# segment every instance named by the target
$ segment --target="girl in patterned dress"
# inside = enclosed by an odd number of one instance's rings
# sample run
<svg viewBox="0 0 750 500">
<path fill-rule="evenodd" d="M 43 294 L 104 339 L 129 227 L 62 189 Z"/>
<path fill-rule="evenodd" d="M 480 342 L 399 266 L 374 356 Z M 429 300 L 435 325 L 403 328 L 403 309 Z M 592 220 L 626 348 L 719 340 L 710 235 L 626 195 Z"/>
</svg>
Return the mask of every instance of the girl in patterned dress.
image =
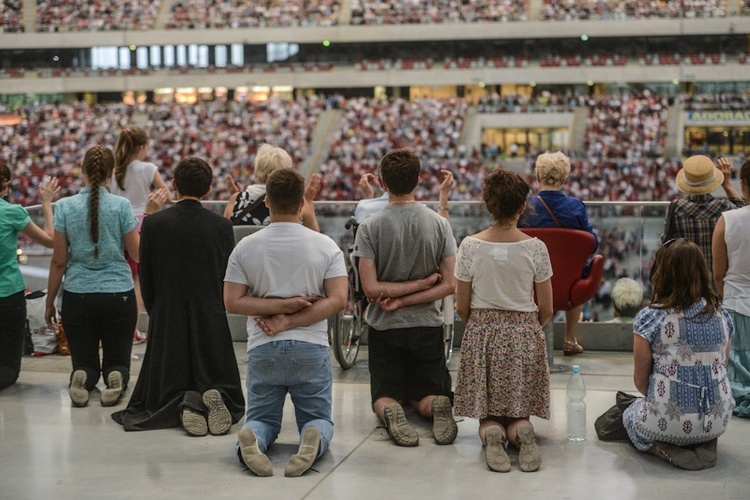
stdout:
<svg viewBox="0 0 750 500">
<path fill-rule="evenodd" d="M 485 178 L 483 184 L 484 201 L 493 218 L 492 227 L 464 239 L 458 251 L 455 275 L 457 279 L 457 312 L 467 326 L 463 337 L 454 408 L 457 415 L 480 419 L 479 436 L 485 446 L 487 464 L 493 471 L 504 472 L 510 471 L 510 460 L 504 448 L 508 440 L 518 446 L 520 469 L 528 472 L 537 470 L 541 463 L 541 453 L 535 441 L 534 430 L 529 420 L 531 415 L 549 419 L 549 372 L 543 326 L 552 316 L 551 264 L 545 243 L 536 238 L 531 238 L 517 228 L 517 221 L 524 210 L 530 189 L 526 182 L 515 173 L 497 169 Z M 539 306 L 534 301 L 535 289 Z"/>
<path fill-rule="evenodd" d="M 698 246 L 684 239 L 668 241 L 657 253 L 657 268 L 653 278 L 654 292 L 650 305 L 637 314 L 634 324 L 634 383 L 644 397 L 637 400 L 623 412 L 623 423 L 630 439 L 638 450 L 651 453 L 683 468 L 700 469 L 714 466 L 716 438 L 725 432 L 734 406 L 726 370 L 726 365 L 734 324 L 710 284 L 706 261 Z"/>
</svg>

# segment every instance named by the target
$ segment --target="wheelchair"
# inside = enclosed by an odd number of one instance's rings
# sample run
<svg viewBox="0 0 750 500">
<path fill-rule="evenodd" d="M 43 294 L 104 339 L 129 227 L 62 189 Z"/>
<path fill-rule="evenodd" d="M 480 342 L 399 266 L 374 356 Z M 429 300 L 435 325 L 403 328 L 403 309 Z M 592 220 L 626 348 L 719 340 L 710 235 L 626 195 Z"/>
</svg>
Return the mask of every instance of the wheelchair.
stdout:
<svg viewBox="0 0 750 500">
<path fill-rule="evenodd" d="M 334 356 L 343 370 L 353 367 L 356 362 L 362 337 L 365 336 L 369 327 L 365 320 L 365 313 L 369 303 L 362 289 L 359 276 L 357 259 L 351 254 L 352 247 L 349 251 L 348 282 L 349 287 L 347 305 L 345 309 L 331 317 L 328 322 L 329 339 L 333 347 Z M 454 325 L 455 312 L 453 294 L 442 300 L 444 353 L 446 365 L 450 362 L 453 353 Z M 345 225 L 346 229 L 351 231 L 355 238 L 358 225 L 355 218 L 351 217 Z"/>
</svg>

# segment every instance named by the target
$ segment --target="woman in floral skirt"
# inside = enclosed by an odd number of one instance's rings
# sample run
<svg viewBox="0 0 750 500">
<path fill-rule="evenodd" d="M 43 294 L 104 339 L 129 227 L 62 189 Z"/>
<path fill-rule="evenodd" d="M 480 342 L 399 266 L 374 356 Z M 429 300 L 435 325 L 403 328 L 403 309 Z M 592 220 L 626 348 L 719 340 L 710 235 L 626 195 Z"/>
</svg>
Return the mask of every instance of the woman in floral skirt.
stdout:
<svg viewBox="0 0 750 500">
<path fill-rule="evenodd" d="M 493 218 L 492 227 L 463 240 L 458 252 L 455 274 L 457 281 L 457 312 L 467 326 L 462 341 L 461 358 L 455 395 L 454 410 L 457 415 L 480 419 L 479 436 L 485 446 L 487 464 L 493 471 L 508 472 L 511 465 L 504 446 L 509 441 L 518 447 L 520 469 L 527 472 L 535 471 L 541 466 L 541 453 L 535 441 L 534 429 L 528 418 L 532 415 L 549 419 L 549 372 L 543 326 L 552 316 L 552 271 L 547 248 L 541 240 L 527 236 L 517 228 L 517 222 L 525 207 L 530 188 L 522 178 L 514 173 L 499 169 L 486 176 L 483 185 L 484 201 Z M 534 300 L 535 289 L 539 306 Z"/>
</svg>

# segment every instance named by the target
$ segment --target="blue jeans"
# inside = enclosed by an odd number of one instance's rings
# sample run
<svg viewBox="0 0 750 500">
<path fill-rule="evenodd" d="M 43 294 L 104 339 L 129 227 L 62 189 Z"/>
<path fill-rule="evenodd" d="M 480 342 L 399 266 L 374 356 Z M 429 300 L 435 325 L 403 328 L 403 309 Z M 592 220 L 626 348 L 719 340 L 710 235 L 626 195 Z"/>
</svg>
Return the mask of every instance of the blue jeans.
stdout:
<svg viewBox="0 0 750 500">
<path fill-rule="evenodd" d="M 247 393 L 247 404 L 246 421 L 242 428 L 251 428 L 255 434 L 260 451 L 265 453 L 267 449 L 277 438 L 280 431 L 286 394 L 290 393 L 295 409 L 295 415 L 301 443 L 302 436 L 308 427 L 314 427 L 320 430 L 321 439 L 318 457 L 325 453 L 333 436 L 332 407 L 332 373 L 330 347 L 295 340 L 273 341 L 255 348 L 248 352 L 247 375 L 246 379 Z"/>
</svg>

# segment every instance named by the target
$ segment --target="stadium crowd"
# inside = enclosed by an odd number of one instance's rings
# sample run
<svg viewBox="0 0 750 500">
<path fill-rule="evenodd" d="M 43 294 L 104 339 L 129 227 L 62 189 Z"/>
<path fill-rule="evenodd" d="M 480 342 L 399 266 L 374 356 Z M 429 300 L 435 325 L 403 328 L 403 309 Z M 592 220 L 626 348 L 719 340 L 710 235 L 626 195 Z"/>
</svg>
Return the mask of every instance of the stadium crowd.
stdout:
<svg viewBox="0 0 750 500">
<path fill-rule="evenodd" d="M 39 0 L 37 6 L 36 27 L 38 31 L 94 31 L 147 30 L 152 29 L 161 4 L 160 0 L 153 1 L 141 0 L 129 0 L 125 2 L 119 2 L 111 0 L 78 1 L 60 0 Z"/>
<path fill-rule="evenodd" d="M 239 0 L 178 0 L 173 4 L 166 25 L 167 29 L 241 28 L 306 26 L 332 26 L 337 24 L 340 5 L 340 0 L 325 0 L 321 2 L 308 2 L 300 0 L 268 0 L 248 2 Z"/>
<path fill-rule="evenodd" d="M 522 21 L 528 19 L 524 1 L 516 0 L 492 0 L 488 1 L 472 0 L 459 1 L 455 0 L 441 0 L 430 2 L 411 0 L 404 2 L 385 2 L 369 0 L 353 0 L 352 5 L 352 11 L 351 24 L 360 25 L 401 24 L 425 24 L 463 22 L 491 22 Z"/>
<path fill-rule="evenodd" d="M 642 0 L 628 0 L 624 1 L 606 0 L 544 0 L 540 18 L 544 20 L 571 21 L 569 20 L 612 19 L 616 20 L 630 18 L 642 19 L 647 18 L 702 17 L 724 17 L 727 13 L 727 0 L 662 0 L 658 1 Z"/>
<path fill-rule="evenodd" d="M 5 0 L 0 3 L 0 33 L 7 32 L 11 33 L 24 31 L 23 20 L 23 0 Z"/>
<path fill-rule="evenodd" d="M 222 177 L 230 172 L 243 186 L 254 179 L 247 168 L 252 164 L 256 148 L 263 142 L 275 143 L 288 150 L 297 164 L 307 157 L 310 137 L 318 115 L 325 105 L 325 100 L 316 97 L 289 101 L 272 98 L 265 102 L 245 104 L 219 101 L 199 102 L 193 105 L 169 104 L 142 104 L 131 106 L 122 104 L 90 105 L 84 103 L 27 105 L 17 111 L 23 117 L 18 124 L 0 126 L 0 159 L 13 168 L 13 191 L 17 203 L 25 205 L 36 203 L 37 186 L 44 175 L 58 176 L 65 196 L 78 192 L 81 181 L 79 173 L 80 151 L 93 144 L 114 145 L 118 131 L 139 120 L 147 122 L 151 137 L 148 158 L 159 166 L 166 179 L 170 179 L 172 166 L 181 158 L 191 155 L 205 157 L 212 166 L 217 179 L 214 197 L 226 200 L 229 191 Z M 0 115 L 8 110 L 0 109 Z"/>
</svg>

